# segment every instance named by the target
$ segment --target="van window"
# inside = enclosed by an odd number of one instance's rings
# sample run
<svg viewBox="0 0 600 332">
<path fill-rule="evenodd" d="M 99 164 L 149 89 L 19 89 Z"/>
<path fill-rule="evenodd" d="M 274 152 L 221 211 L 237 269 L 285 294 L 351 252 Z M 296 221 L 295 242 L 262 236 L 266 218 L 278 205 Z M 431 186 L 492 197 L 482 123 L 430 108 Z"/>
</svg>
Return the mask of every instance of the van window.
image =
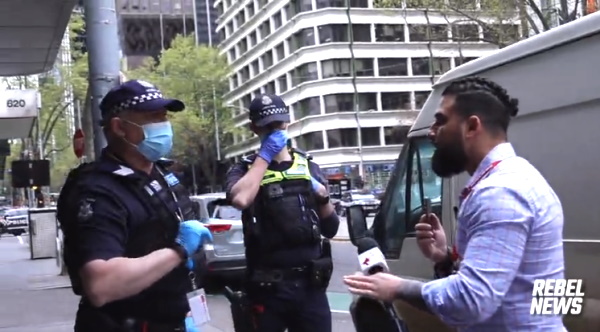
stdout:
<svg viewBox="0 0 600 332">
<path fill-rule="evenodd" d="M 376 219 L 374 227 L 374 234 L 388 258 L 398 258 L 404 238 L 414 236 L 415 226 L 423 212 L 424 199 L 429 198 L 432 203 L 432 212 L 440 216 L 441 210 L 442 179 L 434 174 L 431 168 L 431 158 L 435 147 L 427 138 L 421 137 L 412 139 L 404 147 L 387 188 L 380 212 Z"/>
</svg>

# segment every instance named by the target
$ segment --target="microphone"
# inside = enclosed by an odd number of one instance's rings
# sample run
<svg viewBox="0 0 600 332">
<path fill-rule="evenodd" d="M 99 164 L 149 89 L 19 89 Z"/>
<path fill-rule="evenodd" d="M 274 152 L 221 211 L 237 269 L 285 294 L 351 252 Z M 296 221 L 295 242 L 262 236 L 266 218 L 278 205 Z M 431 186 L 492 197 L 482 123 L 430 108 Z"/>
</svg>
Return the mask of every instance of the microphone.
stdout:
<svg viewBox="0 0 600 332">
<path fill-rule="evenodd" d="M 377 242 L 373 239 L 368 237 L 357 239 L 358 259 L 361 271 L 365 275 L 372 275 L 379 272 L 390 272 L 384 256 L 382 252 L 379 248 Z"/>
<path fill-rule="evenodd" d="M 384 331 L 403 332 L 407 331 L 406 323 L 400 319 L 391 303 L 384 303 L 368 298 L 360 297 L 354 301 L 351 309 L 354 313 L 353 320 L 357 332 Z M 358 259 L 361 271 L 365 275 L 372 275 L 381 272 L 386 273 L 390 271 L 385 258 L 377 243 L 373 238 L 366 237 L 357 240 L 356 246 L 358 250 Z"/>
</svg>

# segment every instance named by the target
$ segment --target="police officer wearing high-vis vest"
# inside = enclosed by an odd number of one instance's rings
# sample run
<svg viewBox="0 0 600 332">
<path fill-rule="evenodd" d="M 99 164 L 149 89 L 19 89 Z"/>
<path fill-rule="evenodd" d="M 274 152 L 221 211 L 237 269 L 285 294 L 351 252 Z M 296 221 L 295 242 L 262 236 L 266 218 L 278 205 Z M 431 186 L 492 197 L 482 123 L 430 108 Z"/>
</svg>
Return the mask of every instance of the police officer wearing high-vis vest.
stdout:
<svg viewBox="0 0 600 332">
<path fill-rule="evenodd" d="M 126 82 L 108 92 L 100 104 L 103 128 L 108 143 L 98 161 L 82 165 L 70 173 L 59 197 L 57 211 L 59 222 L 64 235 L 64 256 L 74 291 L 81 299 L 75 322 L 75 332 L 152 332 L 197 331 L 191 315 L 187 296 L 198 284 L 193 272 L 202 267 L 195 257 L 204 242 L 212 240 L 210 232 L 199 221 L 187 191 L 161 161 L 171 150 L 173 131 L 167 117 L 167 111 L 183 111 L 184 105 L 181 101 L 163 98 L 161 93 L 153 84 L 136 80 Z"/>
<path fill-rule="evenodd" d="M 249 105 L 250 129 L 260 137 L 261 146 L 257 154 L 244 158 L 228 171 L 226 185 L 228 197 L 233 205 L 243 210 L 243 218 L 247 265 L 247 276 L 244 289 L 250 309 L 251 331 L 266 332 L 282 332 L 286 330 L 293 332 L 330 332 L 332 326 L 330 309 L 326 292 L 333 268 L 329 240 L 338 232 L 339 220 L 330 201 L 320 168 L 303 152 L 289 148 L 286 128 L 290 120 L 288 108 L 280 97 L 273 95 L 262 95 L 255 98 Z M 234 321 L 240 321 L 240 317 L 234 317 Z M 236 329 L 245 324 L 236 324 Z"/>
</svg>

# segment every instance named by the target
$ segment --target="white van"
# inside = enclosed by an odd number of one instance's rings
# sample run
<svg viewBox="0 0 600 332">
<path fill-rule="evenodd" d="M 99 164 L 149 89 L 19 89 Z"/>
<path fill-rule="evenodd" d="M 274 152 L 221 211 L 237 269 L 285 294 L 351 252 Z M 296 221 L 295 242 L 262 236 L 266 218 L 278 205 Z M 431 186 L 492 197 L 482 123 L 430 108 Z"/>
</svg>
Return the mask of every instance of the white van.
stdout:
<svg viewBox="0 0 600 332">
<path fill-rule="evenodd" d="M 432 279 L 432 264 L 419 252 L 414 235 L 414 226 L 423 212 L 422 203 L 425 197 L 432 199 L 432 209 L 442 220 L 446 233 L 453 243 L 456 225 L 454 208 L 458 206 L 458 197 L 468 178 L 467 174 L 442 180 L 433 173 L 430 166 L 433 146 L 426 136 L 440 103 L 442 90 L 452 81 L 474 75 L 491 79 L 506 88 L 511 97 L 519 98 L 519 116 L 512 120 L 508 135 L 518 155 L 528 159 L 546 178 L 561 199 L 565 215 L 564 244 L 567 278 L 583 279 L 585 290 L 584 315 L 579 317 L 565 317 L 565 324 L 570 332 L 600 331 L 600 177 L 598 173 L 600 158 L 600 13 L 596 13 L 507 47 L 489 56 L 470 62 L 447 73 L 439 79 L 410 131 L 408 142 L 403 148 L 383 198 L 381 207 L 370 231 L 383 250 L 393 273 L 418 279 Z M 421 331 L 442 331 L 434 319 L 411 325 L 411 314 L 403 313 L 399 310 L 408 323 L 410 332 Z M 355 237 L 363 236 L 366 226 L 360 213 L 353 213 L 350 209 L 349 228 Z"/>
</svg>

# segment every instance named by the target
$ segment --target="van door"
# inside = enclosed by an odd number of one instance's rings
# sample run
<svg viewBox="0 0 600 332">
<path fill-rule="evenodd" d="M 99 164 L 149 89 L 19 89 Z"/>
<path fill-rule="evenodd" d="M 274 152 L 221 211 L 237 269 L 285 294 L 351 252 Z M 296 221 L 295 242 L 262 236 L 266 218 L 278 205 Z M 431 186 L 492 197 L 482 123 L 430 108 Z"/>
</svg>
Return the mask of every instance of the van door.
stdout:
<svg viewBox="0 0 600 332">
<path fill-rule="evenodd" d="M 442 218 L 442 179 L 434 174 L 431 168 L 431 158 L 435 147 L 425 136 L 412 137 L 404 147 L 386 191 L 380 212 L 377 216 L 373 228 L 374 235 L 384 252 L 393 273 L 408 277 L 423 279 L 431 279 L 433 275 L 433 263 L 424 257 L 417 247 L 414 228 L 423 213 L 424 199 L 429 198 L 432 204 L 432 211 L 444 222 Z"/>
</svg>

